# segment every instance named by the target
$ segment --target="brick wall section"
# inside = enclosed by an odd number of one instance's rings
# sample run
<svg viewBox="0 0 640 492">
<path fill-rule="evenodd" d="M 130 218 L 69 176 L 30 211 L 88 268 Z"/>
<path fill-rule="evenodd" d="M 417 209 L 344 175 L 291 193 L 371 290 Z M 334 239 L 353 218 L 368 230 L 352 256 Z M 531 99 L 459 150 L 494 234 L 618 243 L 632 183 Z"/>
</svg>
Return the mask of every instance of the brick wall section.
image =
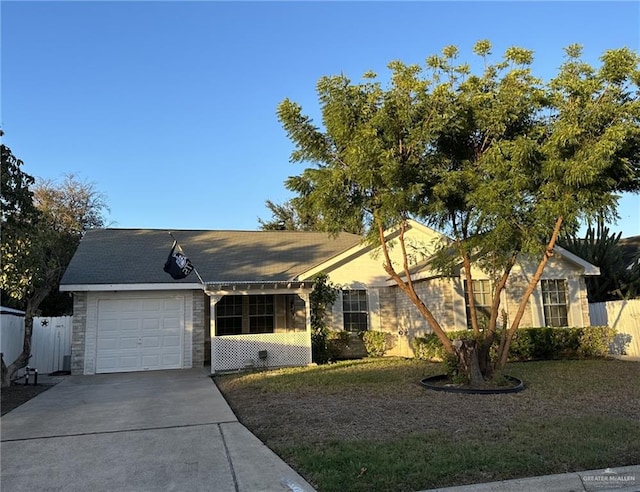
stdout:
<svg viewBox="0 0 640 492">
<path fill-rule="evenodd" d="M 192 349 L 192 368 L 203 367 L 205 359 L 205 330 L 210 329 L 205 323 L 205 308 L 209 309 L 208 297 L 206 294 L 195 291 L 192 297 L 193 301 L 193 316 Z"/>
<path fill-rule="evenodd" d="M 453 287 L 450 279 L 444 278 L 442 279 L 431 279 L 414 283 L 416 292 L 433 314 L 435 318 L 446 331 L 455 329 L 453 297 Z M 431 328 L 413 303 L 403 292 L 396 288 L 397 292 L 396 300 L 397 318 L 398 327 L 409 332 L 410 338 L 432 332 Z"/>
<path fill-rule="evenodd" d="M 411 343 L 414 338 L 432 332 L 431 328 L 410 299 L 396 286 L 384 288 L 379 290 L 380 306 L 380 315 L 382 319 L 382 330 L 394 334 L 396 338 L 396 345 L 385 355 L 405 357 L 413 357 L 413 349 Z M 445 330 L 455 330 L 454 299 L 454 290 L 452 280 L 447 278 L 419 281 L 414 284 L 417 293 Z"/>
<path fill-rule="evenodd" d="M 71 360 L 71 371 L 73 375 L 83 374 L 84 368 L 85 344 L 86 325 L 87 315 L 87 292 L 75 292 L 73 295 L 73 314 Z"/>
<path fill-rule="evenodd" d="M 381 327 L 383 331 L 388 331 L 395 332 L 397 327 L 397 317 L 396 294 L 399 290 L 397 287 L 385 287 L 379 289 L 379 303 L 381 322 Z"/>
</svg>

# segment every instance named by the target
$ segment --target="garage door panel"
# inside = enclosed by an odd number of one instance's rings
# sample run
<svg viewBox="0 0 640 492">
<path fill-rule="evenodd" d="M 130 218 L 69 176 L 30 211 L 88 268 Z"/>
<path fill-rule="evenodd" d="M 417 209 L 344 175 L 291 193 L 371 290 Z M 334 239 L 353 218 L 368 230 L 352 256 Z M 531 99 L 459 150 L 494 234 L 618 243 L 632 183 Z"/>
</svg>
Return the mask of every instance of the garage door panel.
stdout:
<svg viewBox="0 0 640 492">
<path fill-rule="evenodd" d="M 126 356 L 128 355 L 123 355 L 119 357 L 118 363 L 120 370 L 131 370 L 133 371 L 138 370 L 139 364 L 139 357 L 136 355 Z"/>
<path fill-rule="evenodd" d="M 160 355 L 158 354 L 151 354 L 149 355 L 143 355 L 142 359 L 143 363 L 144 366 L 150 369 L 156 369 L 161 367 L 160 360 Z"/>
<path fill-rule="evenodd" d="M 124 305 L 122 305 L 121 301 L 113 300 L 100 300 L 100 308 L 101 312 L 105 315 L 109 313 L 121 313 L 124 309 Z"/>
<path fill-rule="evenodd" d="M 96 372 L 118 372 L 182 368 L 184 320 L 184 298 L 162 298 L 156 299 L 106 299 L 98 301 L 98 321 L 96 367 Z"/>
<path fill-rule="evenodd" d="M 108 338 L 104 337 L 99 340 L 98 346 L 98 350 L 101 351 L 111 350 L 118 349 L 118 345 L 119 339 L 116 337 L 110 337 Z"/>
<path fill-rule="evenodd" d="M 162 310 L 163 301 L 159 299 L 146 299 L 142 301 L 142 311 L 156 313 Z"/>
<path fill-rule="evenodd" d="M 107 368 L 113 368 L 115 369 L 118 365 L 118 357 L 114 356 L 100 356 L 97 360 L 97 367 L 100 367 L 105 368 L 105 372 L 109 372 Z"/>
<path fill-rule="evenodd" d="M 162 346 L 165 348 L 172 348 L 179 347 L 181 344 L 181 337 L 177 336 L 164 336 Z"/>
<path fill-rule="evenodd" d="M 160 346 L 160 337 L 157 337 L 147 336 L 142 339 L 142 344 L 143 348 L 159 348 Z"/>
<path fill-rule="evenodd" d="M 163 311 L 167 313 L 172 312 L 177 312 L 175 313 L 182 311 L 183 304 L 182 304 L 181 300 L 177 299 L 165 299 L 163 303 Z"/>
<path fill-rule="evenodd" d="M 118 319 L 104 319 L 103 317 L 101 327 L 103 331 L 117 331 L 119 328 L 119 323 Z"/>
<path fill-rule="evenodd" d="M 117 349 L 125 350 L 129 349 L 138 350 L 139 340 L 137 337 L 131 337 L 123 336 L 118 339 L 119 343 L 118 344 Z"/>
<path fill-rule="evenodd" d="M 160 328 L 161 324 L 161 320 L 156 317 L 155 318 L 145 319 L 142 320 L 142 329 L 145 330 L 149 330 L 156 331 Z"/>
<path fill-rule="evenodd" d="M 178 356 L 174 355 L 164 355 L 162 358 L 162 365 L 165 366 L 173 366 L 178 369 L 180 363 L 180 359 Z"/>
</svg>

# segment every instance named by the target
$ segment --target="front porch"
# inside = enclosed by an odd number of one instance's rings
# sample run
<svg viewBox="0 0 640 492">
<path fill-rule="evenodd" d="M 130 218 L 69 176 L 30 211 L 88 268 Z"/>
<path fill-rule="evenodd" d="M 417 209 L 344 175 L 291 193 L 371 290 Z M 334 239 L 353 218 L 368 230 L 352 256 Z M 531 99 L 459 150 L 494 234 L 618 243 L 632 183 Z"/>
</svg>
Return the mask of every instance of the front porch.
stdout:
<svg viewBox="0 0 640 492">
<path fill-rule="evenodd" d="M 308 365 L 312 362 L 310 311 L 309 295 L 313 288 L 313 282 L 226 282 L 222 284 L 210 283 L 205 284 L 205 293 L 209 296 L 210 312 L 211 370 L 212 374 L 226 371 Z"/>
</svg>

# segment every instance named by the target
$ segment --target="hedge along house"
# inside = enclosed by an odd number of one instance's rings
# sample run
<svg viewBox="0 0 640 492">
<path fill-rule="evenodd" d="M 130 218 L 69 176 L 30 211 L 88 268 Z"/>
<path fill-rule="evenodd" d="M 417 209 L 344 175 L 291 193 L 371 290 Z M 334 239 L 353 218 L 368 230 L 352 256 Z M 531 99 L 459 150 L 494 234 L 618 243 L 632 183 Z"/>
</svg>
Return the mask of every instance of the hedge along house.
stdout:
<svg viewBox="0 0 640 492">
<path fill-rule="evenodd" d="M 397 342 L 388 355 L 413 356 L 411 340 L 431 331 L 412 304 L 384 272 L 380 250 L 363 243 L 358 235 L 343 234 L 333 237 L 325 233 L 278 231 L 177 231 L 173 234 L 204 282 L 193 273 L 181 281 L 172 279 L 162 268 L 174 241 L 165 230 L 102 229 L 87 231 L 62 280 L 60 290 L 74 293 L 72 372 L 78 374 L 200 367 L 210 362 L 212 372 L 251 367 L 305 365 L 311 362 L 309 295 L 313 287 L 313 275 L 326 272 L 332 282 L 341 287 L 341 295 L 330 311 L 330 327 L 355 332 L 375 330 L 393 333 Z M 558 247 L 529 305 L 521 326 L 588 326 L 589 318 L 584 275 L 597 275 L 599 269 Z M 425 261 L 443 235 L 412 220 L 405 235 L 412 260 L 411 274 L 421 296 L 447 330 L 465 329 L 468 317 L 463 270 L 448 278 L 431 271 Z M 515 312 L 519 299 L 536 264 L 519 264 L 512 273 L 502 304 L 507 316 Z M 475 294 L 479 311 L 486 307 L 491 287 L 487 274 L 474 270 Z M 402 264 L 399 248 L 391 248 L 391 257 L 399 271 Z M 390 232 L 386 238 L 392 244 L 398 233 Z"/>
</svg>

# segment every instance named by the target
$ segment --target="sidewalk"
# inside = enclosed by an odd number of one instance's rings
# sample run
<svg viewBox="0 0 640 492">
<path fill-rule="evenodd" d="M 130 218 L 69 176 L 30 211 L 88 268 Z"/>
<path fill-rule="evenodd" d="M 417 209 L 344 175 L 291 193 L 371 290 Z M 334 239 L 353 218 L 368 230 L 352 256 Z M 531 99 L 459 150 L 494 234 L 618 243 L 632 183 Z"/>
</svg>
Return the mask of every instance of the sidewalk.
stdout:
<svg viewBox="0 0 640 492">
<path fill-rule="evenodd" d="M 640 465 L 605 469 L 527 478 L 480 484 L 434 489 L 425 492 L 640 492 Z"/>
</svg>

